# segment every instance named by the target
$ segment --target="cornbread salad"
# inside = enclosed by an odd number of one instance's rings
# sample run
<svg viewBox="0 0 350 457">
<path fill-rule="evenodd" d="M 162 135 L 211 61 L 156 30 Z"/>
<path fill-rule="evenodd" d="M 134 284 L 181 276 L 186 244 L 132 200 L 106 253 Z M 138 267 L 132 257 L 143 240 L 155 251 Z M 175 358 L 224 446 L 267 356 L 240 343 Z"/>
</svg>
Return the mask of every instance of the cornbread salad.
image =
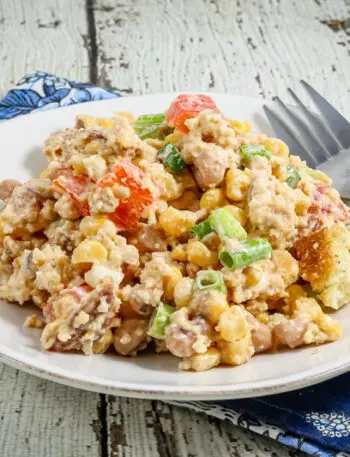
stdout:
<svg viewBox="0 0 350 457">
<path fill-rule="evenodd" d="M 182 94 L 175 99 L 165 113 L 145 114 L 135 118 L 130 112 L 120 112 L 110 119 L 79 115 L 74 127 L 53 133 L 46 141 L 44 149 L 48 164 L 39 177 L 23 184 L 11 179 L 0 182 L 0 198 L 3 202 L 0 218 L 0 298 L 23 305 L 32 302 L 42 311 L 41 316 L 28 316 L 24 326 L 39 329 L 44 350 L 82 352 L 89 355 L 112 351 L 123 356 L 134 356 L 147 348 L 157 353 L 167 351 L 181 359 L 180 369 L 203 371 L 221 364 L 233 366 L 244 364 L 255 354 L 335 341 L 342 336 L 342 327 L 330 314 L 350 301 L 350 257 L 349 212 L 326 174 L 309 168 L 299 157 L 290 155 L 288 146 L 280 140 L 252 132 L 250 122 L 230 119 L 224 115 L 208 95 Z"/>
</svg>

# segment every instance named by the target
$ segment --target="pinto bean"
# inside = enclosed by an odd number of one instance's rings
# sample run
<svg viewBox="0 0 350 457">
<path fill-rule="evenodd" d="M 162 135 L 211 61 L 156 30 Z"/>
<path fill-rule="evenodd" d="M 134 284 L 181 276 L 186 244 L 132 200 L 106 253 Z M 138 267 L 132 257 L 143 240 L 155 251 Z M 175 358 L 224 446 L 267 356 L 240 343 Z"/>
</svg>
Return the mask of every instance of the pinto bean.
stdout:
<svg viewBox="0 0 350 457">
<path fill-rule="evenodd" d="M 130 241 L 137 247 L 139 251 L 143 252 L 166 251 L 167 245 L 160 231 L 156 228 L 152 226 L 145 225 L 141 225 L 139 229 L 136 233 L 134 237 Z"/>
<path fill-rule="evenodd" d="M 223 149 L 211 144 L 206 147 L 202 149 L 199 154 L 194 157 L 193 161 L 195 168 L 195 176 L 199 184 L 202 188 L 206 188 L 220 184 L 223 180 L 227 166 L 227 157 L 222 153 Z"/>
<path fill-rule="evenodd" d="M 166 346 L 169 351 L 176 356 L 181 358 L 184 357 L 191 357 L 195 352 L 193 345 L 196 340 L 196 334 L 192 331 L 179 327 L 174 327 L 168 330 L 166 338 Z"/>
<path fill-rule="evenodd" d="M 273 344 L 272 332 L 270 328 L 265 324 L 261 322 L 248 312 L 247 314 L 247 318 L 250 328 L 255 353 L 265 352 L 271 348 Z"/>
<path fill-rule="evenodd" d="M 120 326 L 116 328 L 114 335 L 113 342 L 115 349 L 119 354 L 124 355 L 129 355 L 133 352 L 138 350 L 143 344 L 146 341 L 147 337 L 148 320 L 140 318 L 132 318 L 123 320 Z"/>
<path fill-rule="evenodd" d="M 149 316 L 152 312 L 154 308 L 149 304 L 147 304 L 140 300 L 136 298 L 131 297 L 130 300 L 129 304 L 132 309 L 138 314 L 142 316 Z"/>
<path fill-rule="evenodd" d="M 286 345 L 291 348 L 295 348 L 303 344 L 303 338 L 309 323 L 309 319 L 299 317 L 288 321 L 284 323 L 279 324 L 273 328 L 273 335 L 276 340 L 281 343 Z"/>
<path fill-rule="evenodd" d="M 132 308 L 129 301 L 123 301 L 121 304 L 119 312 L 119 316 L 123 319 L 135 318 L 139 318 L 140 317 L 138 313 Z"/>
<path fill-rule="evenodd" d="M 166 337 L 166 347 L 171 353 L 178 357 L 189 357 L 196 353 L 194 346 L 199 340 L 205 338 L 209 333 L 209 325 L 201 316 L 197 315 L 191 320 L 184 320 L 182 324 L 172 323 L 168 329 Z M 179 312 L 180 312 L 186 308 L 183 308 Z"/>
</svg>

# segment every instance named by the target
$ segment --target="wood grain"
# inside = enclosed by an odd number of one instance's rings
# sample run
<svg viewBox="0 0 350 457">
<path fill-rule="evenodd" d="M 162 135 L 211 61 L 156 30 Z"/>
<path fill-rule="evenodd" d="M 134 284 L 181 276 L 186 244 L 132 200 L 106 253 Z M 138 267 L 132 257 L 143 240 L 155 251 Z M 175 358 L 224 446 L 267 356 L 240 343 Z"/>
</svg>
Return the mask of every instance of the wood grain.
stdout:
<svg viewBox="0 0 350 457">
<path fill-rule="evenodd" d="M 298 79 L 305 78 L 346 114 L 350 117 L 350 90 L 348 84 L 350 41 L 350 3 L 346 0 L 161 0 L 146 0 L 1 0 L 0 5 L 0 94 L 7 90 L 26 73 L 39 69 L 77 80 L 88 80 L 115 89 L 125 95 L 166 91 L 197 90 L 219 91 L 245 95 L 271 97 L 276 94 L 286 99 L 286 88 L 291 87 L 301 95 Z M 214 455 L 218 457 L 236 456 L 241 457 L 298 457 L 304 454 L 291 450 L 268 439 L 215 419 L 160 402 L 117 398 L 80 391 L 41 380 L 0 364 L 0 439 L 2 455 L 14 457 L 78 457 L 87 455 L 109 457 L 194 457 Z"/>
<path fill-rule="evenodd" d="M 101 456 L 101 424 L 99 411 L 100 405 L 99 395 L 97 394 L 67 387 L 31 376 L 0 364 L 0 447 L 2 456 L 21 457 L 84 457 L 88 455 Z"/>
<path fill-rule="evenodd" d="M 155 401 L 138 401 L 122 398 L 108 397 L 108 424 L 110 457 L 130 457 L 134 456 L 155 457 L 189 457 L 210 456 L 265 457 L 275 456 L 282 457 L 300 457 L 305 454 L 280 445 L 272 440 L 241 429 L 227 422 L 210 418 L 182 408 Z"/>
<path fill-rule="evenodd" d="M 27 73 L 39 70 L 51 72 L 64 77 L 85 81 L 89 79 L 89 60 L 88 56 L 89 44 L 85 2 L 81 0 L 2 0 L 0 4 L 0 60 L 1 64 L 0 81 L 0 91 L 4 93 L 23 76 Z"/>
<path fill-rule="evenodd" d="M 312 83 L 341 109 L 350 114 L 350 94 L 347 82 L 347 74 L 349 58 L 348 29 L 341 27 L 337 33 L 321 21 L 332 19 L 346 19 L 350 13 L 346 1 L 338 0 L 317 1 L 311 0 L 297 1 L 264 0 L 247 2 L 227 0 L 198 1 L 176 0 L 138 2 L 132 1 L 117 3 L 113 0 L 96 0 L 95 14 L 98 49 L 98 82 L 125 93 L 147 93 L 180 90 L 206 90 L 228 92 L 245 95 L 271 97 L 275 95 L 286 96 L 286 88 L 290 87 L 301 92 L 298 82 L 302 77 Z"/>
</svg>

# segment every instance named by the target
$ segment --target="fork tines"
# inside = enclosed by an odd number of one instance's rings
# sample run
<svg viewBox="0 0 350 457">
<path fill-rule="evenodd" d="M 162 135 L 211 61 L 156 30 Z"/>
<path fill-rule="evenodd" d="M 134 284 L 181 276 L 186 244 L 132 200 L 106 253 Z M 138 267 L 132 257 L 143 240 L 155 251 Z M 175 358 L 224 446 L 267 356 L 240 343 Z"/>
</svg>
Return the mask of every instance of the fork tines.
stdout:
<svg viewBox="0 0 350 457">
<path fill-rule="evenodd" d="M 277 136 L 286 141 L 292 151 L 300 156 L 309 166 L 316 167 L 329 159 L 335 155 L 342 149 L 350 147 L 350 123 L 331 105 L 307 83 L 303 81 L 300 82 L 320 112 L 321 116 L 315 114 L 310 111 L 291 89 L 288 90 L 299 109 L 297 110 L 284 104 L 278 96 L 274 98 L 281 112 L 272 111 L 268 106 L 264 105 L 264 110 Z"/>
</svg>

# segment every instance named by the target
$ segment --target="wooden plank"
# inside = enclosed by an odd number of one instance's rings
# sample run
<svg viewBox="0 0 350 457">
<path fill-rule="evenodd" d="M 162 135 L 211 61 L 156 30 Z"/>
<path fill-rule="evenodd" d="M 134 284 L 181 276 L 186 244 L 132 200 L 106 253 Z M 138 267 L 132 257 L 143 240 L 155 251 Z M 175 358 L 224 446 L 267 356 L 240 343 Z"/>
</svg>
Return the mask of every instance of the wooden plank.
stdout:
<svg viewBox="0 0 350 457">
<path fill-rule="evenodd" d="M 261 0 L 257 2 L 234 1 L 230 0 L 196 1 L 177 0 L 137 2 L 126 1 L 117 3 L 113 0 L 96 0 L 95 14 L 98 49 L 98 81 L 102 84 L 116 89 L 125 94 L 134 93 L 147 93 L 178 90 L 203 90 L 222 91 L 245 95 L 270 97 L 274 95 L 286 96 L 286 87 L 301 91 L 297 81 L 301 78 L 308 80 L 350 115 L 350 94 L 347 83 L 348 57 L 349 47 L 346 32 L 342 26 L 337 33 L 321 22 L 330 19 L 345 19 L 347 15 L 346 0 L 296 1 Z"/>
<path fill-rule="evenodd" d="M 304 453 L 294 451 L 267 438 L 239 428 L 228 422 L 215 419 L 181 408 L 155 401 L 144 401 L 112 397 L 108 397 L 108 407 L 109 457 L 192 457 L 207 456 L 228 457 L 232 456 L 243 457 L 269 457 L 273 456 L 284 457 L 303 457 Z"/>
<path fill-rule="evenodd" d="M 101 405 L 99 395 L 97 394 L 67 387 L 32 376 L 0 364 L 0 447 L 2 456 L 20 457 L 33 456 L 42 457 L 46 456 L 55 457 L 85 457 L 89 455 L 96 457 L 102 455 L 102 432 L 99 409 Z"/>
<path fill-rule="evenodd" d="M 83 81 L 89 79 L 89 60 L 88 56 L 89 46 L 88 31 L 85 6 L 85 0 L 24 0 L 20 1 L 2 0 L 0 4 L 0 60 L 1 64 L 0 85 L 0 95 L 3 94 L 25 74 L 37 70 L 52 72 L 65 77 Z"/>
</svg>

